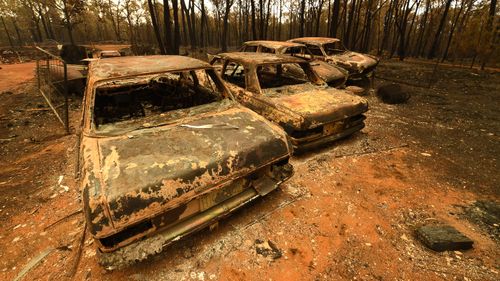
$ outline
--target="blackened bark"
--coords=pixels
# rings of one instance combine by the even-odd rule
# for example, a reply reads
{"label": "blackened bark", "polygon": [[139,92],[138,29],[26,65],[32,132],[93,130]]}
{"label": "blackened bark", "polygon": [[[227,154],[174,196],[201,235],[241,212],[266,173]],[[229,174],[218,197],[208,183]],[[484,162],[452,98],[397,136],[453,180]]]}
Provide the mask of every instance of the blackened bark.
{"label": "blackened bark", "polygon": [[301,0],[300,6],[299,17],[300,18],[299,23],[299,37],[303,37],[304,36],[305,18],[305,0]]}
{"label": "blackened bark", "polygon": [[258,36],[257,37],[256,26],[256,20],[255,5],[254,0],[250,0],[251,2],[251,14],[252,32],[252,38],[253,40],[257,40]]}
{"label": "blackened bark", "polygon": [[152,0],[148,0],[148,7],[150,12],[151,20],[151,24],[152,22],[154,32],[156,37],[160,52],[160,54],[164,55],[166,54],[164,46],[162,41],[158,24],[157,19],[155,7]]}
{"label": "blackened bark", "polygon": [[427,57],[429,59],[431,59],[435,57],[440,42],[441,36],[442,31],[445,24],[446,20],[452,0],[447,0],[445,6],[444,11],[439,24],[432,44]]}
{"label": "blackened bark", "polygon": [[9,43],[12,48],[14,48],[14,45],[10,34],[7,27],[3,16],[0,16],[0,18],[2,21],[3,26],[8,39]]}
{"label": "blackened bark", "polygon": [[234,1],[235,0],[226,0],[225,7],[225,12],[223,18],[223,28],[221,42],[222,52],[228,51],[227,50],[227,42],[228,24],[228,20],[231,7]]}
{"label": "blackened bark", "polygon": [[163,15],[164,19],[165,49],[166,53],[171,54],[173,49],[172,29],[170,15],[170,9],[168,0],[163,0]]}
{"label": "blackened bark", "polygon": [[180,40],[180,29],[178,13],[178,0],[172,0],[173,17],[174,25],[174,36],[172,54],[178,55],[179,54]]}

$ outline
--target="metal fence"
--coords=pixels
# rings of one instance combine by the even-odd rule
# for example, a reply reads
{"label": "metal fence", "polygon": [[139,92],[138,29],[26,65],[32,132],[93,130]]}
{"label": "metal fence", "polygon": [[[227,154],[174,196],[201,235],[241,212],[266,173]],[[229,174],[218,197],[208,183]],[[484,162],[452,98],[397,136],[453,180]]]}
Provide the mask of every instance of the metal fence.
{"label": "metal fence", "polygon": [[42,59],[37,59],[36,64],[37,90],[44,98],[60,122],[64,127],[67,133],[69,133],[69,117],[68,113],[69,109],[68,100],[68,71],[66,62],[60,57],[50,53],[50,52],[39,47],[35,47],[42,53]]}

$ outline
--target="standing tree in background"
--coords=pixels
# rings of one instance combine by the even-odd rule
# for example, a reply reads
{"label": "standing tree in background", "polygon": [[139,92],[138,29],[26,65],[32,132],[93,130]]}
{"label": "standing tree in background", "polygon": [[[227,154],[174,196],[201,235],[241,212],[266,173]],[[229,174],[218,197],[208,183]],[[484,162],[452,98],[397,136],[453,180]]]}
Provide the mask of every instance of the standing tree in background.
{"label": "standing tree in background", "polygon": [[63,25],[67,28],[68,33],[71,45],[75,45],[74,35],[73,34],[74,27],[78,22],[79,24],[78,17],[84,10],[85,6],[85,0],[54,0],[54,7],[61,12],[63,16],[62,21]]}
{"label": "standing tree in background", "polygon": [[299,18],[300,16],[299,27],[299,37],[304,37],[305,19],[305,0],[301,0],[300,5]]}
{"label": "standing tree in background", "polygon": [[329,25],[330,23],[329,32],[329,36],[332,37],[337,37],[337,32],[339,20],[340,4],[340,0],[334,0],[331,13],[331,17],[329,19]]}
{"label": "standing tree in background", "polygon": [[234,2],[234,0],[225,0],[225,12],[223,16],[223,29],[221,39],[221,46],[222,52],[228,51],[227,50],[227,42],[228,24],[228,20],[230,11],[232,6]]}
{"label": "standing tree in background", "polygon": [[449,10],[452,0],[446,0],[445,8],[443,13],[438,27],[432,44],[427,57],[429,59],[433,59],[435,56],[440,43],[441,35],[443,29],[446,21]]}
{"label": "standing tree in background", "polygon": [[170,54],[173,53],[173,47],[174,49],[173,42],[172,31],[170,15],[170,10],[168,0],[163,0],[163,9],[164,25],[165,43],[165,47],[166,53]]}
{"label": "standing tree in background", "polygon": [[166,54],[164,46],[162,40],[159,27],[158,24],[156,11],[155,6],[153,2],[153,0],[147,0],[150,14],[151,20],[158,45],[159,46],[160,54],[164,55]]}
{"label": "standing tree in background", "polygon": [[172,0],[173,17],[174,25],[174,36],[172,52],[170,53],[177,55],[179,54],[180,40],[180,29],[178,13],[178,0]]}

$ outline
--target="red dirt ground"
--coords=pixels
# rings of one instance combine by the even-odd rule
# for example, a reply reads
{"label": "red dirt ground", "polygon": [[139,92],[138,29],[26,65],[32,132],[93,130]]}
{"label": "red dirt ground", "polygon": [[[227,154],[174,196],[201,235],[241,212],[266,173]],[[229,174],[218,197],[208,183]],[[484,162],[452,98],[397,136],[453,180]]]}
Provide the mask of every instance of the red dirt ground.
{"label": "red dirt ground", "polygon": [[29,62],[31,63],[13,64],[0,64],[0,92],[2,92],[21,84],[26,82],[32,79],[33,75],[31,72],[34,72],[35,62]]}
{"label": "red dirt ground", "polygon": [[[296,174],[278,190],[220,222],[219,227],[212,231],[204,230],[178,242],[150,260],[119,270],[108,272],[96,263],[95,246],[88,235],[84,237],[81,258],[77,259],[84,226],[77,183],[74,177],[76,135],[65,136],[62,128],[30,84],[23,82],[32,79],[30,65],[19,65],[19,81],[0,79],[0,89],[12,91],[1,93],[0,116],[0,191],[0,280],[12,280],[34,258],[49,248],[49,254],[25,276],[24,280],[446,280],[498,280],[500,268],[498,240],[493,240],[485,230],[462,218],[460,205],[468,205],[479,199],[499,200],[498,156],[500,152],[499,103],[500,82],[498,73],[483,73],[466,69],[440,68],[436,76],[437,82],[430,88],[406,86],[412,97],[407,105],[388,105],[380,103],[375,96],[367,96],[370,104],[366,128],[361,132],[336,144],[292,159]],[[414,236],[416,226],[437,222],[448,222],[476,242],[470,251],[436,253],[424,247]],[[430,65],[389,61],[381,63],[378,76],[426,85]],[[271,240],[284,255],[276,260],[256,254],[256,240]],[[71,118],[74,132],[79,117],[78,101],[74,101]]]}

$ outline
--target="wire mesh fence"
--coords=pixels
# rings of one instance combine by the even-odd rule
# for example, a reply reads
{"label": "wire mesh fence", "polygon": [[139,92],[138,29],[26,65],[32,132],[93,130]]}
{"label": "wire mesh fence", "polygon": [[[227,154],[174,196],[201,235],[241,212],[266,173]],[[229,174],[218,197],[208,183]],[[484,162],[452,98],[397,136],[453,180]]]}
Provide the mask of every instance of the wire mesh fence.
{"label": "wire mesh fence", "polygon": [[52,110],[61,124],[63,125],[67,133],[69,133],[68,96],[68,71],[66,62],[62,58],[51,53],[37,46],[38,51],[42,52],[43,58],[36,61],[36,66],[37,88],[39,92],[45,99],[49,106]]}

